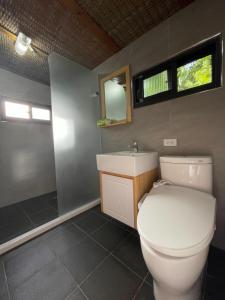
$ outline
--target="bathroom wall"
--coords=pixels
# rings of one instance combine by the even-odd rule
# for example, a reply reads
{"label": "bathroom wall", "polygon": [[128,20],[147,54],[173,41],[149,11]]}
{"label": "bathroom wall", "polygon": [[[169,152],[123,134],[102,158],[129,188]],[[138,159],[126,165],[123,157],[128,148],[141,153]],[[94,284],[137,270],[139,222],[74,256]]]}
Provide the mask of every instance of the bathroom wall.
{"label": "bathroom wall", "polygon": [[[151,150],[155,150],[162,154],[199,155],[212,155],[214,163],[214,193],[217,199],[218,208],[217,213],[217,228],[214,240],[214,244],[225,249],[225,128],[225,86],[214,90],[208,91],[137,109],[133,110],[133,121],[130,125],[107,128],[102,130],[102,143],[103,151],[106,152],[127,149],[127,145],[133,140],[137,140],[143,149]],[[225,4],[224,0],[198,0],[189,6],[162,23],[158,26],[141,37],[96,68],[95,72],[99,74],[105,74],[113,71],[127,64],[130,64],[133,75],[138,72],[162,62],[178,52],[202,40],[220,32],[225,33],[225,24],[224,20]],[[163,138],[178,138],[178,146],[170,148],[163,147]]]}
{"label": "bathroom wall", "polygon": [[[54,154],[52,132],[52,126],[46,125],[21,123],[17,122],[0,122],[0,207],[4,206],[47,193],[54,191],[56,190],[55,181]],[[6,70],[0,69],[0,102],[6,98],[51,105],[50,90],[49,86],[24,78]]]}
{"label": "bathroom wall", "polygon": [[53,53],[49,57],[51,91],[53,118],[53,129],[56,167],[56,176],[58,199],[59,210],[61,214],[85,204],[99,197],[98,177],[96,165],[96,155],[100,150],[100,132],[96,126],[96,121],[99,113],[98,108],[98,99],[90,96],[97,88],[97,81],[93,73],[89,70],[63,57]]}

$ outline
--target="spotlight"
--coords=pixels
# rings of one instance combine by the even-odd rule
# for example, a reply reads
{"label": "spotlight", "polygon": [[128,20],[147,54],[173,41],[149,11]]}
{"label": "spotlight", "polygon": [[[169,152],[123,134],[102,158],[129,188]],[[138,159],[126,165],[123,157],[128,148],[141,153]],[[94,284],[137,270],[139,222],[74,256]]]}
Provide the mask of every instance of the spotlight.
{"label": "spotlight", "polygon": [[19,32],[15,45],[15,49],[18,54],[20,55],[24,55],[27,51],[30,47],[31,49],[30,43],[31,45],[31,38],[27,37],[26,35],[21,32]]}

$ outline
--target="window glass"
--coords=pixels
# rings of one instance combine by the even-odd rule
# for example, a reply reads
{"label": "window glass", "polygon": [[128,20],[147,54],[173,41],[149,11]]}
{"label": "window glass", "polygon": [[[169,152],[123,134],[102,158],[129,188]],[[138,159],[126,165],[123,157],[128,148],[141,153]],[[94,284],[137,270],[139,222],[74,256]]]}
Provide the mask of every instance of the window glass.
{"label": "window glass", "polygon": [[169,87],[168,86],[168,71],[166,70],[162,72],[150,77],[146,79],[144,79],[143,84],[144,94],[144,98],[167,91],[168,91]]}
{"label": "window glass", "polygon": [[36,107],[32,107],[32,119],[39,120],[50,121],[51,118],[50,111],[49,109]]}
{"label": "window glass", "polygon": [[5,101],[5,111],[6,117],[17,118],[26,119],[30,119],[29,106],[25,104],[22,104],[13,102]]}
{"label": "window glass", "polygon": [[[137,108],[145,105],[149,105],[175,98],[176,98],[207,90],[216,88],[221,86],[222,60],[222,35],[218,34],[210,39],[202,42],[195,46],[184,51],[162,63],[137,74],[133,78],[133,93],[134,107]],[[158,71],[160,70],[165,70],[162,72]]]}
{"label": "window glass", "polygon": [[181,91],[207,84],[212,82],[212,55],[209,55],[202,58],[193,61],[177,68],[177,87],[178,91]]}

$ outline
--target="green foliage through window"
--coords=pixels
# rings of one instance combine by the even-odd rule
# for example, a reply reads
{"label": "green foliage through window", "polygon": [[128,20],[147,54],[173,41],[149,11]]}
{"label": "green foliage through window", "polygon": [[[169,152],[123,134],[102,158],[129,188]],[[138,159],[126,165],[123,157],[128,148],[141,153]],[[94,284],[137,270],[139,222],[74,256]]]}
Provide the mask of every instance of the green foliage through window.
{"label": "green foliage through window", "polygon": [[168,74],[167,70],[162,72],[148,78],[144,80],[144,97],[148,97],[156,94],[161,93],[165,91],[168,91]]}
{"label": "green foliage through window", "polygon": [[188,95],[216,88],[221,86],[222,60],[222,35],[219,34],[211,38],[203,41],[194,46],[187,49],[161,63],[135,75],[133,79],[134,107],[136,108]]}
{"label": "green foliage through window", "polygon": [[202,58],[201,58],[189,63],[182,66],[177,69],[177,77],[178,91],[181,91],[207,84],[212,82],[212,55],[209,55]]}

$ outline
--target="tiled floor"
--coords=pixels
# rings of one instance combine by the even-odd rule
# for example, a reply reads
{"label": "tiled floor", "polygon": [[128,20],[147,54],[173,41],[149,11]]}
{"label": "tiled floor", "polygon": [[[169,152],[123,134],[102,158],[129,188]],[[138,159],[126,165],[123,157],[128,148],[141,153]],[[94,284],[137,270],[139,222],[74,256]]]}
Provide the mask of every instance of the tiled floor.
{"label": "tiled floor", "polygon": [[58,216],[57,208],[57,204],[56,191],[42,196],[23,201],[15,204],[0,208],[0,244],[1,244],[30,230],[51,220]]}
{"label": "tiled floor", "polygon": [[[100,213],[100,209],[97,207],[76,217],[39,237],[0,257],[0,300],[83,300],[87,299],[94,300],[153,300],[152,278],[146,267],[142,255],[138,235],[134,230]],[[210,254],[205,291],[205,300],[223,300],[225,294],[222,281],[217,281],[217,277],[221,278],[224,276],[222,252],[213,248]]]}

